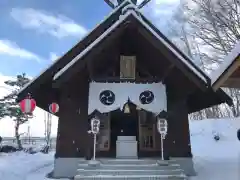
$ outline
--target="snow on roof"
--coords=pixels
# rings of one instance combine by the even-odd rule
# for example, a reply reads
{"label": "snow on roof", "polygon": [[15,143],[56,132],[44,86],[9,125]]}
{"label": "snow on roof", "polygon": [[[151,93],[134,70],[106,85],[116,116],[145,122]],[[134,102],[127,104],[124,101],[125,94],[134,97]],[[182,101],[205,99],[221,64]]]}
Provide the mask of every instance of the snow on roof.
{"label": "snow on roof", "polygon": [[[133,16],[147,29],[163,44],[171,51],[173,52],[175,56],[179,59],[190,69],[202,80],[206,83],[207,83],[207,79],[189,62],[167,42],[145,22],[137,15],[136,15],[135,11],[131,10],[121,18],[114,24],[108,29],[98,38],[89,46],[83,51],[78,55],[69,63],[63,68],[55,74],[53,80],[54,80],[58,79],[61,75],[65,73],[66,71],[86,54],[111,32],[113,30],[120,24],[129,16],[131,15]],[[143,16],[142,13],[138,12],[139,13]]]}
{"label": "snow on roof", "polygon": [[240,57],[240,41],[238,41],[238,43],[236,45],[228,55],[224,58],[223,62],[222,62],[217,70],[213,71],[210,75],[212,86],[220,77],[231,65],[237,58],[239,55]]}

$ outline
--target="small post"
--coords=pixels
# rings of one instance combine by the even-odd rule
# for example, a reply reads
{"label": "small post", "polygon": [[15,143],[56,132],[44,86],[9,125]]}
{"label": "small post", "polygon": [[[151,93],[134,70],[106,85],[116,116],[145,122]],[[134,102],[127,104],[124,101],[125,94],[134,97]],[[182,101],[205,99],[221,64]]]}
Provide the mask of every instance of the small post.
{"label": "small post", "polygon": [[162,133],[161,135],[161,157],[163,161],[164,159],[164,148],[163,145],[164,147],[163,138],[164,140]]}
{"label": "small post", "polygon": [[28,143],[31,144],[30,129],[30,125],[28,125]]}
{"label": "small post", "polygon": [[93,152],[94,150],[93,155],[93,159],[95,162],[96,156],[96,134],[94,132],[94,147]]}

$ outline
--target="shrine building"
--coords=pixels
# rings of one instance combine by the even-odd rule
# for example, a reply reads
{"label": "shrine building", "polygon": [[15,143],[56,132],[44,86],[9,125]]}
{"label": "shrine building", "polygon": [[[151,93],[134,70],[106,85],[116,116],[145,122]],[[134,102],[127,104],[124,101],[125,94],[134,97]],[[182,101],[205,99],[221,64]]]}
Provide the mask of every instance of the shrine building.
{"label": "shrine building", "polygon": [[[58,125],[54,171],[54,177],[72,177],[76,171],[79,159],[83,158],[92,159],[93,137],[88,133],[91,118],[97,116],[100,120],[100,131],[97,137],[97,149],[96,158],[161,158],[161,152],[160,135],[157,130],[156,125],[157,118],[165,118],[168,123],[168,132],[164,144],[164,157],[178,160],[191,174],[193,168],[188,119],[188,114],[222,103],[232,104],[232,99],[219,88],[213,91],[211,79],[153,25],[141,12],[135,3],[125,0],[119,1],[119,5],[114,8],[110,15],[85,36],[82,40],[24,87],[18,94],[18,101],[24,99],[29,92],[36,101],[37,106],[47,111],[52,102],[58,103],[60,111],[56,114],[59,118]],[[126,148],[118,149],[116,144],[130,142]]]}

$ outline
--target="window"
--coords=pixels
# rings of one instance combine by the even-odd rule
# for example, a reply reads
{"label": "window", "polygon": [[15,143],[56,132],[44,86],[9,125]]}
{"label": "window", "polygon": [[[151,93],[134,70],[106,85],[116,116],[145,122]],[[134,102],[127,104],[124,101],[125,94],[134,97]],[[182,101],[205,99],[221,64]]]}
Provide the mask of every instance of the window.
{"label": "window", "polygon": [[134,56],[121,56],[120,59],[120,78],[123,79],[135,79],[135,75],[136,61],[136,57]]}

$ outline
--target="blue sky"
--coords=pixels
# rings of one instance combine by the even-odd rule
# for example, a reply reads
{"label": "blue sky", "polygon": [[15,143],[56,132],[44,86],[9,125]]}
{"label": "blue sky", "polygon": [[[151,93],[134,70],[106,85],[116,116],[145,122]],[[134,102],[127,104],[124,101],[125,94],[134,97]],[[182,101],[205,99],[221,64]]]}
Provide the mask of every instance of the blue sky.
{"label": "blue sky", "polygon": [[[0,0],[0,50],[0,74],[6,76],[15,76],[15,75],[23,72],[32,77],[37,75],[54,61],[57,57],[62,55],[81,39],[88,31],[92,29],[106,16],[110,13],[111,9],[103,0],[73,0],[69,1],[61,0],[20,0]],[[167,31],[165,24],[167,20],[171,15],[173,10],[178,5],[178,0],[152,0],[144,10],[144,14],[149,18],[163,31]]]}

